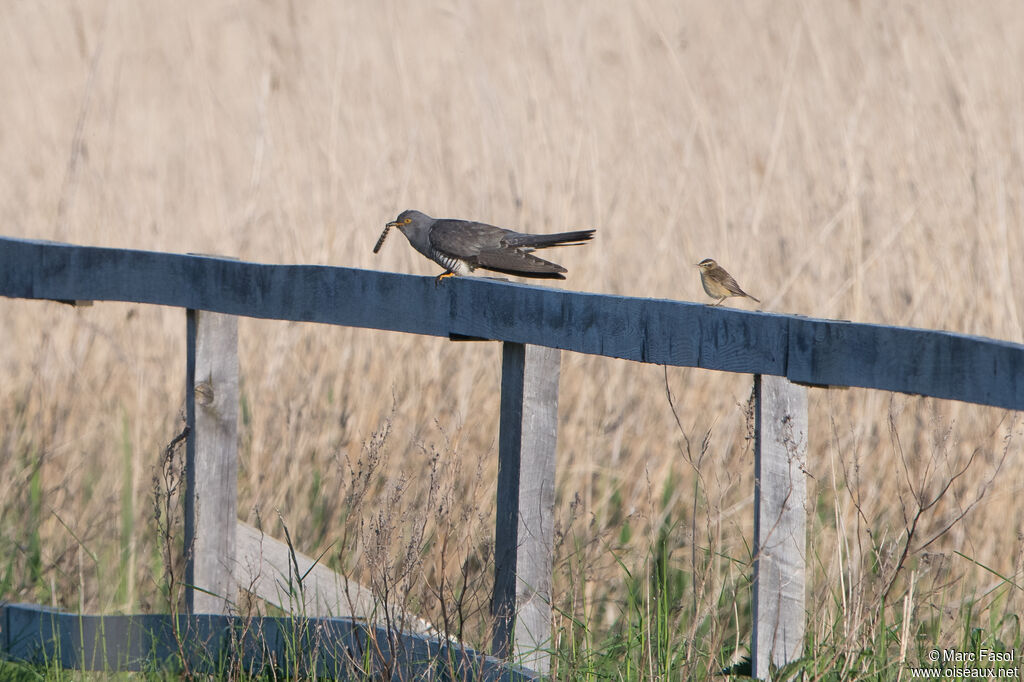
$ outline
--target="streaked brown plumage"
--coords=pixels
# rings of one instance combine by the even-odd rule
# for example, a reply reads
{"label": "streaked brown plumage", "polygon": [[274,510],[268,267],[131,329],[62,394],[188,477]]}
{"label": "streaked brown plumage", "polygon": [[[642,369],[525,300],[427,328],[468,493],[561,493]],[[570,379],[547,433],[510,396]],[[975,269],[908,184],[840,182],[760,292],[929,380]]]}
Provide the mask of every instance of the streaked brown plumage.
{"label": "streaked brown plumage", "polygon": [[712,259],[708,258],[696,265],[701,270],[701,281],[704,289],[710,297],[717,299],[715,305],[720,305],[727,297],[748,297],[760,304],[760,300],[743,291],[732,276]]}

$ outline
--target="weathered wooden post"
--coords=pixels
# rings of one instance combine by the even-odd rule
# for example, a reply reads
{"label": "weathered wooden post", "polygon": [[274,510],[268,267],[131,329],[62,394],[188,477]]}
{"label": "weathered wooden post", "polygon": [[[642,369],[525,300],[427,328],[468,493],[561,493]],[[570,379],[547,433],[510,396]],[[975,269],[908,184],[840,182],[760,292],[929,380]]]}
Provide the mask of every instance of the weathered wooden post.
{"label": "weathered wooden post", "polygon": [[237,428],[239,397],[239,367],[237,351],[237,317],[203,311],[187,310],[187,350],[186,417],[189,430],[186,452],[185,549],[186,555],[186,609],[192,613],[227,613],[236,591],[232,570],[236,557],[237,493]]}
{"label": "weathered wooden post", "polygon": [[560,351],[551,348],[507,342],[503,343],[495,552],[495,580],[492,607],[494,622],[493,652],[504,658],[514,657],[519,663],[539,672],[548,672],[551,631],[551,590],[556,439],[558,419],[558,389],[560,370]]}
{"label": "weathered wooden post", "polygon": [[806,488],[805,475],[807,444],[807,388],[789,382],[785,377],[754,375],[756,405],[755,428],[755,491],[752,661],[754,678],[769,679],[769,665],[782,666],[801,657],[805,630],[806,518]]}

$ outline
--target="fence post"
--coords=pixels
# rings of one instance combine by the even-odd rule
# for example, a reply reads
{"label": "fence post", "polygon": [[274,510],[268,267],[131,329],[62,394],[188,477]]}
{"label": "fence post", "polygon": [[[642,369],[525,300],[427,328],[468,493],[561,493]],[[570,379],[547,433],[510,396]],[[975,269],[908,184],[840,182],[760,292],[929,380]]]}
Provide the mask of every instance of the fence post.
{"label": "fence post", "polygon": [[504,658],[515,657],[520,664],[542,673],[548,672],[551,631],[551,590],[556,439],[558,419],[558,388],[560,369],[560,350],[505,341],[502,352],[502,367],[495,549],[495,582],[491,609],[494,620],[493,652]]}
{"label": "fence post", "polygon": [[237,317],[204,311],[187,310],[186,418],[189,431],[186,452],[185,543],[186,563],[186,610],[191,613],[227,613],[236,591],[232,571],[236,556],[237,496],[237,430],[239,395],[239,367],[237,351]]}
{"label": "fence post", "polygon": [[755,405],[755,488],[752,662],[754,679],[770,679],[769,665],[780,667],[801,657],[805,630],[806,518],[806,486],[805,475],[807,444],[807,388],[789,382],[785,377],[754,375]]}

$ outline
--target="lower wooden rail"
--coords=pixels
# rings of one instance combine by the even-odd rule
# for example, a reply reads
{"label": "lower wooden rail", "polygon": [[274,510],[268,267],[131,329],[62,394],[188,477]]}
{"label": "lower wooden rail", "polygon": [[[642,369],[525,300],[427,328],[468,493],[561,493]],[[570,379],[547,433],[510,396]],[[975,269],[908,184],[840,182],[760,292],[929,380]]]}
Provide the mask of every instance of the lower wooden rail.
{"label": "lower wooden rail", "polygon": [[268,617],[243,618],[216,614],[170,615],[79,615],[28,605],[0,606],[0,656],[36,665],[88,671],[121,672],[163,669],[213,675],[236,671],[255,676],[267,673],[285,676],[341,678],[371,676],[375,679],[451,679],[496,682],[527,682],[544,679],[542,675],[441,639],[394,631],[352,619]]}

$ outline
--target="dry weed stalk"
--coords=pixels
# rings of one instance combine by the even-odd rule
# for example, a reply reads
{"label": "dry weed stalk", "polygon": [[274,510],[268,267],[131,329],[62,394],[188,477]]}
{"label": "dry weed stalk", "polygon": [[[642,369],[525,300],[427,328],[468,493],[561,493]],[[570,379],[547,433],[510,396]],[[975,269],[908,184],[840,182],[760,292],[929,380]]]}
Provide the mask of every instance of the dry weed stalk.
{"label": "dry weed stalk", "polygon": [[[183,553],[178,546],[176,529],[184,523],[184,509],[181,498],[186,479],[185,468],[184,445],[188,436],[187,426],[169,442],[163,451],[158,471],[154,475],[152,481],[153,509],[153,523],[160,541],[164,575],[160,586],[162,594],[172,616],[176,616],[181,611],[184,594],[184,565],[191,548],[185,548]],[[186,633],[179,632],[176,618],[172,629],[182,668],[184,679],[193,679],[185,642]]]}
{"label": "dry weed stalk", "polygon": [[[915,595],[918,601],[948,589],[964,577],[948,577],[949,561],[925,550],[948,539],[950,535],[980,504],[1000,476],[1011,447],[1015,417],[1007,427],[999,456],[991,457],[980,447],[974,447],[962,462],[955,454],[952,424],[942,427],[936,412],[929,431],[931,442],[923,441],[920,432],[914,432],[915,448],[908,452],[897,421],[900,411],[894,398],[890,398],[887,428],[894,460],[899,519],[903,527],[893,537],[888,529],[879,534],[877,528],[887,529],[885,507],[877,508],[879,501],[865,491],[859,449],[848,455],[837,447],[842,486],[833,485],[833,494],[848,499],[854,511],[855,525],[851,534],[840,537],[838,548],[854,546],[857,552],[846,551],[837,576],[843,608],[841,614],[844,634],[836,655],[844,655],[844,674],[852,671],[859,651],[870,649],[878,634],[879,624],[892,617],[888,607],[897,600],[904,599],[903,617],[911,618],[914,612],[911,603]],[[911,571],[911,581],[903,588],[897,589],[905,572],[916,557],[921,570]],[[967,475],[979,466],[987,470],[984,474]],[[839,441],[834,418],[832,426],[834,443]],[[931,578],[931,587],[921,581],[926,576]],[[904,642],[899,656],[906,657]],[[867,549],[862,545],[865,539],[870,542]]]}

